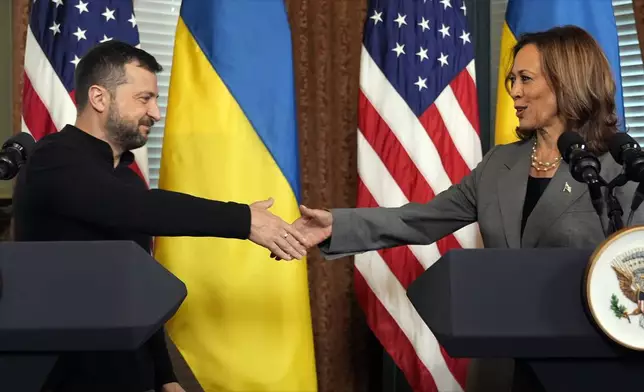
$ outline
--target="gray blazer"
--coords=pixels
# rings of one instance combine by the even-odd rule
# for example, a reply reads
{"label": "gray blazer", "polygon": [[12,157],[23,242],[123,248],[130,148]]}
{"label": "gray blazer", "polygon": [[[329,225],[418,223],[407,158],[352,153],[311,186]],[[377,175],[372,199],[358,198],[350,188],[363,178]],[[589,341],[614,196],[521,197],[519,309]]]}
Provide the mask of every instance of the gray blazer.
{"label": "gray blazer", "polygon": [[[319,246],[326,259],[332,259],[372,250],[410,244],[430,244],[473,222],[478,222],[484,246],[488,248],[519,248],[554,247],[594,248],[605,239],[601,224],[591,202],[587,186],[574,180],[571,175],[567,164],[563,161],[527,220],[522,238],[521,223],[524,203],[531,162],[532,141],[527,141],[498,146],[491,149],[473,171],[460,182],[442,192],[426,204],[412,203],[396,208],[332,209],[333,218],[332,237]],[[623,219],[625,225],[630,209],[631,202],[637,183],[630,182],[615,191],[624,211]],[[600,157],[601,175],[608,182],[623,170],[608,153]],[[644,224],[644,206],[635,213],[632,224]],[[603,223],[608,224],[607,212],[604,207]]]}

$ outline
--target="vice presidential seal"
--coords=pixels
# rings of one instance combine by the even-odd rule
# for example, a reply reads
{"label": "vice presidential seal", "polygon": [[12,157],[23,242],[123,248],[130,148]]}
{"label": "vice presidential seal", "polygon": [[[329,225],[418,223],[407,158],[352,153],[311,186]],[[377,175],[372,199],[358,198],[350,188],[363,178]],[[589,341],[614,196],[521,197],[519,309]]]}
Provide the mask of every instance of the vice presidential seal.
{"label": "vice presidential seal", "polygon": [[624,229],[612,235],[597,248],[591,257],[587,271],[586,282],[586,297],[589,309],[595,322],[605,334],[620,345],[636,350],[644,350],[644,225],[631,228]]}

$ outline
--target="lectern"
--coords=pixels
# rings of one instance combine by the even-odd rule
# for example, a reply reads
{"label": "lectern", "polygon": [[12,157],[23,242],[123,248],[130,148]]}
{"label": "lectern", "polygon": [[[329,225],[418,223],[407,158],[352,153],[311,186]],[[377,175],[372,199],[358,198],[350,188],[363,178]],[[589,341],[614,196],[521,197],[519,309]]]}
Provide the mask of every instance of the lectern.
{"label": "lectern", "polygon": [[126,241],[100,241],[96,242],[14,242],[0,243],[0,381],[3,391],[40,391],[59,354],[64,352],[89,351],[136,350],[175,313],[187,294],[185,285],[135,243]]}
{"label": "lectern", "polygon": [[460,249],[449,252],[426,271],[408,288],[408,296],[422,318],[448,353],[454,357],[481,358],[515,358],[515,370],[514,391],[615,391],[638,390],[643,386],[644,353],[627,349],[607,338],[595,324],[587,309],[584,293],[586,267],[593,250],[562,249]]}

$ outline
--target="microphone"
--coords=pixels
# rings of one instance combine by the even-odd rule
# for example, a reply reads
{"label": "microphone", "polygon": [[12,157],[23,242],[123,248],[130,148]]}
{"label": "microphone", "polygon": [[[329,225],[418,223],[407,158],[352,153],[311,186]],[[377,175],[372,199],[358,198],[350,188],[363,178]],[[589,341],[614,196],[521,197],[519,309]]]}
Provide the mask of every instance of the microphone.
{"label": "microphone", "polygon": [[557,142],[558,149],[563,159],[569,165],[572,176],[577,182],[587,183],[592,204],[597,213],[601,217],[603,212],[603,208],[601,186],[606,184],[600,175],[601,169],[601,165],[598,159],[595,155],[588,151],[585,143],[583,139],[578,133],[571,131],[565,131],[559,138]]}
{"label": "microphone", "polygon": [[0,180],[9,180],[15,177],[18,173],[20,169],[26,162],[31,153],[36,142],[32,135],[25,132],[21,132],[11,137],[4,143],[0,149]]}
{"label": "microphone", "polygon": [[613,136],[609,144],[609,151],[615,161],[624,167],[624,174],[629,181],[640,182],[644,181],[644,152],[642,152],[638,143],[629,135],[620,131]]}
{"label": "microphone", "polygon": [[631,205],[631,209],[627,224],[629,226],[635,212],[644,200],[644,153],[637,142],[629,135],[623,132],[619,132],[614,135],[609,145],[609,150],[614,160],[618,163],[623,166],[624,171],[624,175],[628,180],[640,183],[637,188],[633,197]]}

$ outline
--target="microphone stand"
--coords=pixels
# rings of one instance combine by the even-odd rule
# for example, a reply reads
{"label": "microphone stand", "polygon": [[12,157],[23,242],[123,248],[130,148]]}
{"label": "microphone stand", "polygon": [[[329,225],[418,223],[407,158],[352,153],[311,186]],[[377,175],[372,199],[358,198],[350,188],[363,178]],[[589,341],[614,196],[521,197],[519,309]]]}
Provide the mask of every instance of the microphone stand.
{"label": "microphone stand", "polygon": [[632,202],[631,204],[629,216],[627,222],[627,226],[631,226],[632,221],[634,217],[635,212],[639,207],[644,200],[644,182],[640,182],[633,196]]}
{"label": "microphone stand", "polygon": [[605,200],[608,209],[607,214],[609,221],[609,226],[605,235],[609,236],[624,228],[624,224],[622,219],[623,213],[623,209],[614,194],[614,188],[625,185],[628,180],[624,174],[620,174],[609,183],[606,185]]}

